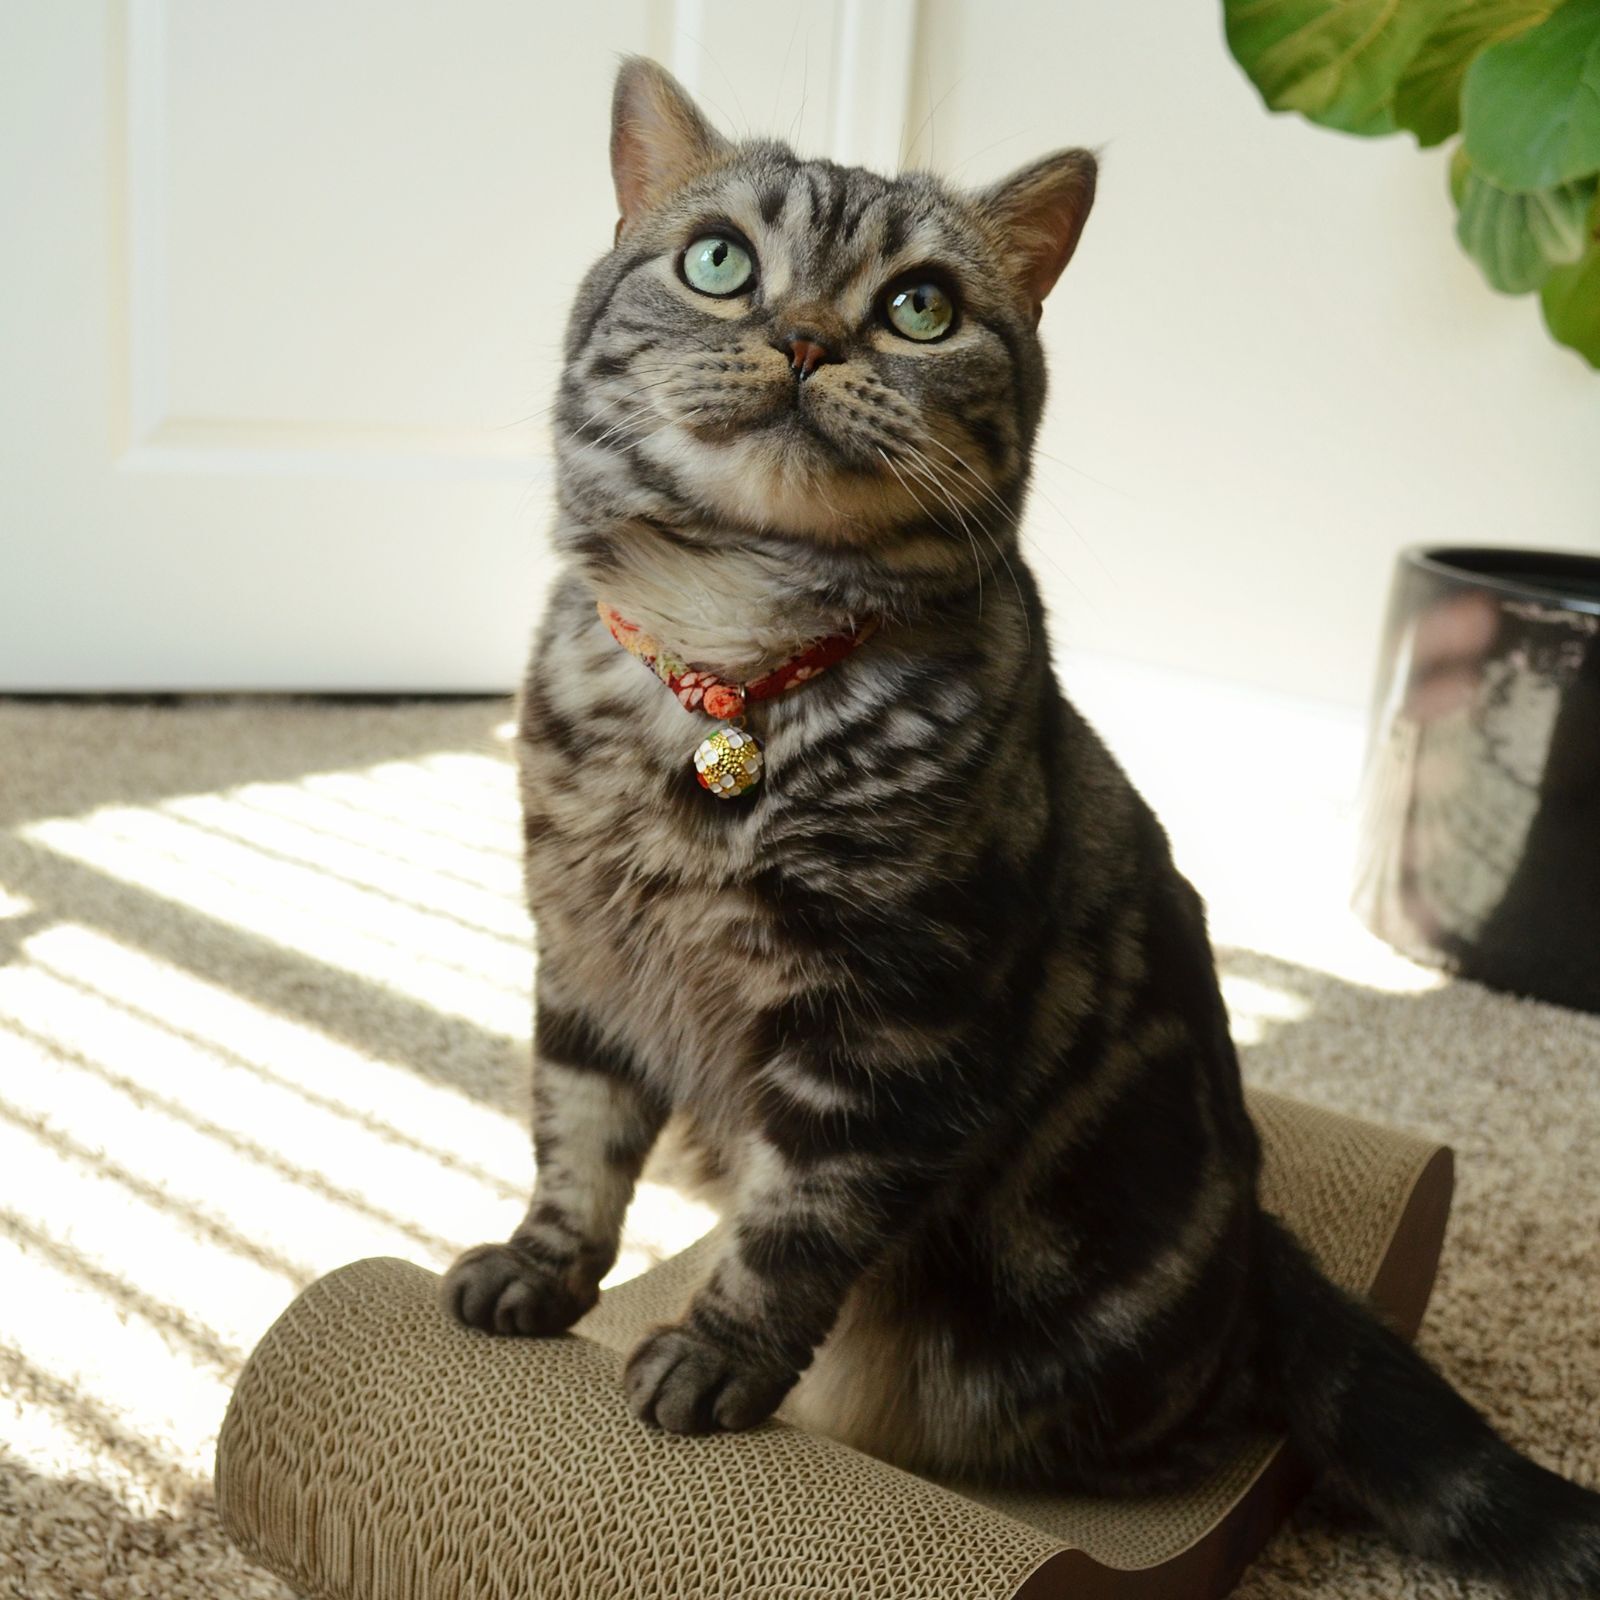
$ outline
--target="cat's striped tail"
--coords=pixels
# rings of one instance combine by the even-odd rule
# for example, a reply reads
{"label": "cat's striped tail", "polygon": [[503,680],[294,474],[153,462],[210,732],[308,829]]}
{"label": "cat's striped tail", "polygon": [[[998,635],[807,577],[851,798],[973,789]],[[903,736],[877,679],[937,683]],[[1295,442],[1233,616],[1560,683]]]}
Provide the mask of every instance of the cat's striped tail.
{"label": "cat's striped tail", "polygon": [[1500,1581],[1510,1593],[1536,1600],[1596,1600],[1600,1595],[1600,1495],[1567,1481],[1520,1454],[1407,1343],[1384,1326],[1372,1311],[1330,1283],[1289,1233],[1273,1218],[1264,1215],[1261,1235],[1270,1360],[1294,1443],[1312,1468],[1371,1515],[1399,1544],[1461,1573]]}

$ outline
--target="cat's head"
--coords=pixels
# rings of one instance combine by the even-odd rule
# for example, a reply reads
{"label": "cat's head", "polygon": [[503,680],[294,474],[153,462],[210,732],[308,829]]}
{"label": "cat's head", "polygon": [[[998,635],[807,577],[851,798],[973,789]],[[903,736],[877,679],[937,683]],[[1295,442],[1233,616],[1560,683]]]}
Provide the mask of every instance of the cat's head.
{"label": "cat's head", "polygon": [[844,549],[875,549],[912,536],[968,547],[974,528],[1009,531],[1026,485],[1029,453],[1044,398],[1044,368],[1036,330],[1043,301],[1074,252],[1094,194],[1095,159],[1082,149],[1054,153],[985,191],[962,192],[923,172],[891,177],[799,157],[777,142],[730,143],[715,131],[676,81],[650,61],[631,59],[620,70],[613,108],[611,162],[620,212],[614,248],[587,276],[569,327],[559,418],[563,480],[569,498],[673,524],[717,524]]}

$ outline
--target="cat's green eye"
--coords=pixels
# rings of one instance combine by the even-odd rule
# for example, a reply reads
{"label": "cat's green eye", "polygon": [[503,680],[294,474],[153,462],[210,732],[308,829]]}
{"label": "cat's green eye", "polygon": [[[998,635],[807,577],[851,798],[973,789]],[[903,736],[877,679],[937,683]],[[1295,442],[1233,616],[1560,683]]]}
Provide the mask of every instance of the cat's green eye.
{"label": "cat's green eye", "polygon": [[690,244],[684,255],[682,265],[683,276],[690,286],[704,294],[721,297],[735,294],[747,287],[753,277],[754,265],[751,254],[743,245],[725,236],[708,234]]}
{"label": "cat's green eye", "polygon": [[906,338],[920,342],[930,342],[945,336],[955,321],[955,305],[950,295],[937,283],[925,281],[909,283],[891,291],[885,306],[885,315],[892,329]]}

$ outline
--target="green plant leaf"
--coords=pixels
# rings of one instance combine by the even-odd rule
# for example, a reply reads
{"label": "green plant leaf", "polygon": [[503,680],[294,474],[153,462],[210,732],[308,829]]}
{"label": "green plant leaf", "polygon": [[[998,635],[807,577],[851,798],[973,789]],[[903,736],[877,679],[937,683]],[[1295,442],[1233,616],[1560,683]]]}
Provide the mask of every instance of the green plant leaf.
{"label": "green plant leaf", "polygon": [[1454,134],[1461,124],[1460,100],[1463,81],[1472,61],[1482,49],[1519,34],[1548,17],[1560,0],[1463,0],[1440,20],[1398,80],[1393,101],[1393,115],[1398,126],[1414,133],[1422,147],[1437,145]]}
{"label": "green plant leaf", "polygon": [[1515,38],[1486,48],[1468,68],[1461,98],[1465,146],[1475,168],[1503,189],[1516,192],[1550,188],[1600,169],[1600,0],[1566,0],[1545,22]]}
{"label": "green plant leaf", "polygon": [[1490,285],[1503,293],[1520,294],[1539,288],[1553,268],[1578,262],[1588,242],[1587,217],[1596,192],[1594,179],[1529,193],[1512,193],[1497,187],[1467,163],[1464,171],[1453,162],[1452,188],[1458,207],[1457,236],[1464,249],[1478,263]]}
{"label": "green plant leaf", "polygon": [[1593,367],[1600,369],[1600,194],[1588,218],[1586,248],[1573,264],[1554,268],[1546,278],[1540,290],[1543,313],[1549,331],[1557,341],[1577,351]]}
{"label": "green plant leaf", "polygon": [[1352,133],[1371,136],[1392,132],[1396,126],[1390,104],[1400,78],[1424,41],[1458,0],[1224,0],[1225,29],[1230,50],[1273,111],[1298,111],[1314,122]]}

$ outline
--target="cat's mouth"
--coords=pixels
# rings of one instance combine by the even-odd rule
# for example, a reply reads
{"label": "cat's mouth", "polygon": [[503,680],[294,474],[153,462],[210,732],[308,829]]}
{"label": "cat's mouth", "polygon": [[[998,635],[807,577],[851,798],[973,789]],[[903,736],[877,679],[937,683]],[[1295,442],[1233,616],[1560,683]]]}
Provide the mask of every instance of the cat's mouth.
{"label": "cat's mouth", "polygon": [[944,496],[931,486],[932,472],[907,463],[907,443],[920,421],[909,404],[868,373],[839,364],[800,380],[787,373],[746,380],[737,390],[705,390],[673,396],[677,427],[653,446],[705,504],[742,523],[831,543],[871,543],[886,532],[926,517]]}
{"label": "cat's mouth", "polygon": [[759,444],[775,451],[795,465],[805,462],[856,476],[865,471],[877,476],[883,465],[835,397],[819,391],[812,380],[791,380],[739,414],[704,415],[685,420],[683,428],[698,440],[712,445]]}

